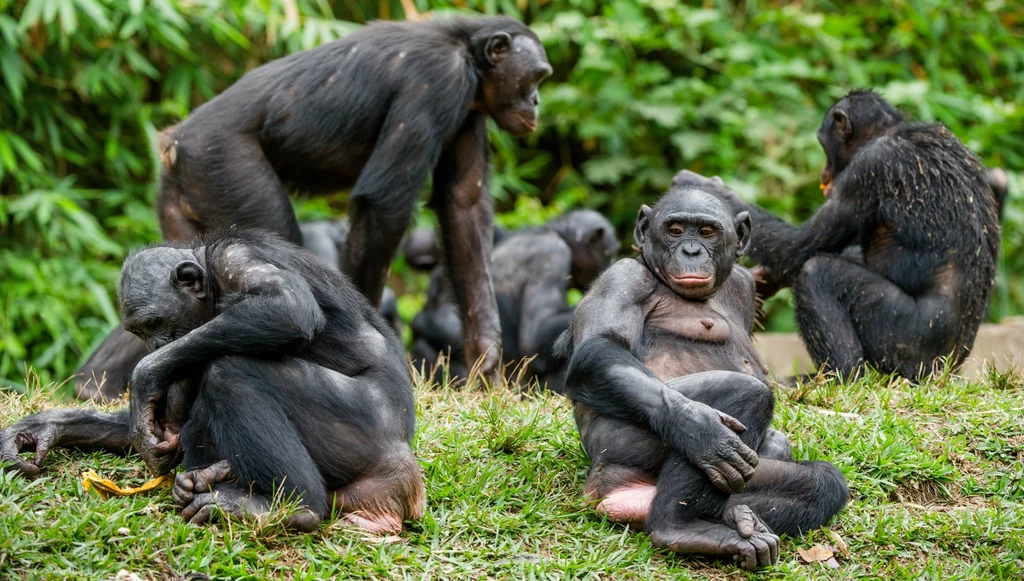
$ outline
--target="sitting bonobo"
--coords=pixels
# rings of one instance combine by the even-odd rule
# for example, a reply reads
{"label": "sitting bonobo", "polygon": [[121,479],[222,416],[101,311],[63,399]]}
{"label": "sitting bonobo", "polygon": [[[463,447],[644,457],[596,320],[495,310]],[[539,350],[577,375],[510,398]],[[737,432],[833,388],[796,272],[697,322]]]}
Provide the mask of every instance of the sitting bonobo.
{"label": "sitting bonobo", "polygon": [[[413,391],[401,346],[392,329],[348,280],[306,251],[269,233],[232,231],[223,237],[186,246],[157,245],[131,255],[124,264],[119,289],[124,327],[144,340],[151,352],[134,369],[129,410],[107,413],[82,409],[49,410],[26,418],[0,433],[0,462],[10,462],[27,475],[37,474],[48,450],[54,446],[123,451],[131,444],[154,473],[165,474],[182,461],[185,471],[177,475],[172,495],[186,519],[199,524],[209,520],[213,506],[237,516],[265,514],[277,492],[300,507],[285,519],[287,527],[310,532],[334,509],[351,525],[376,533],[401,531],[403,520],[421,517],[426,502],[421,472],[410,445],[415,419]],[[33,461],[19,458],[20,452],[36,451]]]}
{"label": "sitting bonobo", "polygon": [[766,370],[752,343],[755,284],[751,273],[734,263],[749,244],[750,220],[744,212],[734,217],[718,199],[701,190],[673,188],[653,208],[641,207],[634,235],[640,256],[620,260],[600,276],[576,309],[572,326],[559,341],[561,351],[571,357],[565,387],[575,406],[575,415],[583,444],[592,462],[585,492],[611,520],[645,526],[655,545],[682,553],[729,557],[748,569],[770,565],[778,560],[778,533],[797,534],[823,525],[847,503],[848,491],[843,475],[828,462],[794,462],[786,436],[770,428],[774,406],[773,393],[765,382]]}

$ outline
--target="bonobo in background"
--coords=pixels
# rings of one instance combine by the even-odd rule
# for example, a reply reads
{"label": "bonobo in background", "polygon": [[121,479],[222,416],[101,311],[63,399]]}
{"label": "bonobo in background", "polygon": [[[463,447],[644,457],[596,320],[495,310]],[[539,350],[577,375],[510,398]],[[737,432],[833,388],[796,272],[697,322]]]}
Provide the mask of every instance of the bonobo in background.
{"label": "bonobo in background", "polygon": [[565,383],[567,396],[573,400],[582,443],[592,462],[585,492],[611,520],[645,526],[654,545],[681,553],[731,557],[746,569],[768,566],[778,561],[778,533],[796,535],[823,525],[845,505],[849,493],[843,475],[828,462],[793,462],[790,445],[783,434],[771,428],[775,397],[765,381],[766,370],[752,343],[755,283],[750,272],[734,263],[749,245],[751,224],[746,212],[735,215],[711,194],[686,187],[674,187],[653,208],[641,207],[634,235],[640,256],[619,260],[600,276],[575,310],[571,328],[559,340],[557,348],[571,358]]}
{"label": "bonobo in background", "polygon": [[[465,332],[465,349],[470,361],[484,355],[483,372],[495,369],[500,345],[499,319],[488,264],[491,250],[492,208],[487,186],[488,158],[486,119],[489,115],[503,129],[519,137],[533,131],[537,123],[538,84],[552,72],[538,37],[523,24],[505,17],[478,17],[409,22],[377,22],[334,42],[260,66],[161,136],[161,174],[157,203],[162,232],[166,240],[184,241],[217,227],[264,228],[298,244],[302,235],[286,194],[286,187],[316,194],[352,188],[349,204],[351,230],[343,269],[372,304],[379,304],[388,269],[412,216],[419,191],[431,173],[433,188],[430,204],[438,216],[449,269]],[[83,367],[76,390],[81,397],[115,397],[124,391],[125,368],[145,354],[140,344],[117,329]],[[86,382],[105,373],[109,376],[102,389]]]}
{"label": "bonobo in background", "polygon": [[[340,270],[342,268],[341,261],[346,253],[346,245],[350,227],[348,219],[338,219],[307,222],[300,223],[300,229],[302,234],[303,246],[333,268]],[[378,310],[400,338],[403,326],[398,311],[396,295],[392,289],[386,286],[383,290]]]}
{"label": "bonobo in background", "polygon": [[[591,210],[577,210],[560,217],[543,226],[510,234],[495,246],[491,263],[502,329],[503,361],[507,373],[514,374],[523,358],[534,357],[520,379],[525,383],[536,377],[540,385],[561,392],[563,367],[552,360],[551,349],[555,339],[568,327],[573,311],[566,303],[566,292],[569,286],[584,290],[611,261],[619,249],[613,225],[600,214]],[[450,354],[450,373],[452,377],[467,378],[467,361],[458,349],[462,342],[462,327],[456,315],[450,282],[441,270],[434,269],[426,305],[412,322],[414,342],[412,352],[414,367],[430,369],[437,362],[439,354]]]}
{"label": "bonobo in background", "polygon": [[[977,157],[941,124],[910,123],[877,93],[856,89],[828,110],[817,135],[828,158],[821,179],[827,202],[803,225],[794,227],[761,208],[746,203],[718,181],[685,171],[677,174],[673,184],[702,186],[721,198],[734,212],[749,211],[754,225],[750,254],[758,266],[759,294],[769,296],[779,288],[792,285],[799,331],[815,364],[848,376],[856,374],[866,362],[884,373],[896,372],[911,379],[930,373],[940,357],[949,356],[958,367],[971,350],[993,288],[1000,237],[996,200],[985,169]],[[843,252],[858,244],[860,252]]]}
{"label": "bonobo in background", "polygon": [[[237,516],[267,512],[276,489],[297,500],[301,508],[284,522],[295,530],[311,531],[334,509],[352,525],[377,533],[401,531],[403,520],[419,518],[426,502],[419,466],[410,446],[415,420],[412,386],[401,345],[380,315],[347,280],[305,250],[266,233],[233,231],[225,237],[183,246],[160,245],[132,254],[125,262],[119,287],[123,324],[152,350],[134,369],[129,410],[107,413],[81,409],[49,410],[26,418],[0,432],[0,459],[29,475],[36,475],[51,446],[122,451],[131,445],[155,474],[165,474],[181,462],[186,470],[177,475],[172,496],[186,519],[199,524],[210,519],[212,505]],[[34,461],[21,460],[18,453],[36,450]]]}

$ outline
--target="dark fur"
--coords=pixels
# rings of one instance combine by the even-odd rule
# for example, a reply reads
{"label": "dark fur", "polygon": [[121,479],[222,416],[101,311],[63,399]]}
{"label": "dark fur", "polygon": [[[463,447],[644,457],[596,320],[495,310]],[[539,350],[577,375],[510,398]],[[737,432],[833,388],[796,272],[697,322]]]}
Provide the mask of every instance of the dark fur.
{"label": "dark fur", "polygon": [[[855,90],[828,110],[818,135],[829,161],[822,175],[832,193],[812,219],[796,228],[761,208],[745,203],[718,183],[708,185],[732,203],[734,211],[750,211],[755,226],[749,255],[768,270],[771,287],[793,286],[799,330],[815,362],[844,375],[856,374],[865,362],[884,372],[897,372],[912,379],[930,373],[940,357],[951,356],[953,365],[958,367],[970,352],[993,287],[1000,236],[996,200],[981,162],[943,125],[906,122],[878,93]],[[858,245],[860,252],[843,253]]]}
{"label": "dark fur", "polygon": [[[575,403],[576,419],[584,446],[592,462],[586,493],[597,500],[632,486],[658,487],[648,516],[640,515],[655,544],[682,552],[701,552],[692,547],[702,546],[717,556],[741,555],[745,567],[766,566],[771,560],[767,546],[778,543],[770,534],[745,542],[725,516],[745,505],[777,533],[798,534],[823,525],[845,505],[849,496],[844,477],[826,462],[794,462],[786,438],[771,428],[775,397],[765,382],[765,368],[753,346],[754,282],[749,272],[733,263],[747,245],[750,224],[744,213],[733,217],[719,201],[705,192],[681,186],[670,191],[654,208],[642,207],[634,240],[641,256],[620,260],[599,277],[576,310],[571,329],[560,338],[557,347],[569,361],[565,392]],[[722,424],[719,411],[741,422],[747,429],[738,435]],[[710,471],[736,474],[714,482]]]}
{"label": "dark fur", "polygon": [[[619,249],[612,224],[594,211],[582,210],[569,213],[543,226],[502,236],[492,255],[492,266],[502,331],[502,360],[508,375],[521,371],[517,367],[524,358],[533,357],[522,376],[524,382],[536,378],[540,385],[561,392],[564,367],[553,360],[552,347],[558,336],[568,327],[572,317],[572,308],[566,305],[566,292],[570,286],[585,289],[601,270],[607,266]],[[462,327],[457,317],[449,282],[441,269],[434,269],[426,305],[413,321],[413,366],[428,368],[436,363],[439,354],[450,354],[450,375],[465,378],[469,372],[460,348],[462,341]]]}
{"label": "dark fur", "polygon": [[[296,499],[316,517],[296,527],[307,530],[330,512],[330,492],[346,496],[345,490],[372,478],[380,498],[353,500],[339,510],[372,510],[379,502],[390,503],[398,521],[421,514],[423,499],[419,471],[409,446],[416,425],[413,392],[401,345],[392,329],[345,277],[306,251],[267,233],[233,230],[225,236],[179,245],[162,244],[131,255],[125,262],[119,291],[124,325],[157,349],[135,368],[130,410],[109,414],[81,410],[51,410],[28,418],[0,433],[0,460],[13,460],[26,445],[60,446],[123,450],[130,442],[156,473],[167,472],[181,457],[186,471],[200,470],[226,458],[240,487],[267,502],[277,488]],[[181,452],[154,453],[153,444],[180,431]],[[147,416],[156,432],[147,435]],[[226,487],[224,499],[238,498]]]}

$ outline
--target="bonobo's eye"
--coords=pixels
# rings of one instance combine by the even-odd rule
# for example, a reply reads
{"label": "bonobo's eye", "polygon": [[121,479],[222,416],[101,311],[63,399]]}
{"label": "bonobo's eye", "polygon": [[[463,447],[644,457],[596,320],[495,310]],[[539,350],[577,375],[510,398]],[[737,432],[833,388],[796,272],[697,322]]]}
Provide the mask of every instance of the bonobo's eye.
{"label": "bonobo's eye", "polygon": [[709,226],[705,226],[700,228],[699,232],[698,232],[701,237],[706,238],[713,238],[716,234],[715,229]]}
{"label": "bonobo's eye", "polygon": [[668,232],[670,236],[678,238],[685,234],[685,229],[679,225],[674,224],[669,227]]}

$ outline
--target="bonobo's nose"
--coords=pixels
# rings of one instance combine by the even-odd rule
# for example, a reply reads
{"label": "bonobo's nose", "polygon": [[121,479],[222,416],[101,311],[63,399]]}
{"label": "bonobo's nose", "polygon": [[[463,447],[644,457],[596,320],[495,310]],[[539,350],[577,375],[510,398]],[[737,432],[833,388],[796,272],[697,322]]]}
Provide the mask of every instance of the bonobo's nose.
{"label": "bonobo's nose", "polygon": [[700,245],[695,242],[686,242],[682,245],[682,249],[684,253],[688,256],[695,256],[699,254],[701,249]]}

